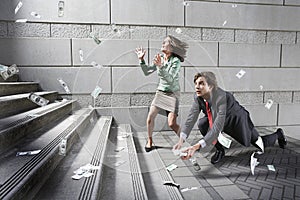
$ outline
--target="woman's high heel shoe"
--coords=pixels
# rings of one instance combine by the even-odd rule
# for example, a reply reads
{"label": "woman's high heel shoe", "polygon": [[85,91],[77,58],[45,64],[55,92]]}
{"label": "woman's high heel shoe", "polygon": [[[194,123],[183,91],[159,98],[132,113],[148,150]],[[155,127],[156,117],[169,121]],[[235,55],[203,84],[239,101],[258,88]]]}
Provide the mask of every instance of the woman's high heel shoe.
{"label": "woman's high heel shoe", "polygon": [[153,146],[149,147],[147,147],[148,141],[147,141],[145,146],[145,150],[146,152],[150,152],[152,150]]}

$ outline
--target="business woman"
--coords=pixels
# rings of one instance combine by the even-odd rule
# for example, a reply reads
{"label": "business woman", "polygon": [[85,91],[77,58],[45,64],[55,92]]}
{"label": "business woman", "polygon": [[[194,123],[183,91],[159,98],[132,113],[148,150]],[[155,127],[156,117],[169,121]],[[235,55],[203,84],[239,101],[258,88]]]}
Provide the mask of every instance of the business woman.
{"label": "business woman", "polygon": [[147,142],[145,146],[145,151],[148,152],[152,150],[153,144],[152,133],[153,135],[154,123],[155,119],[159,111],[162,110],[166,111],[168,119],[168,124],[171,129],[179,136],[180,131],[180,127],[176,121],[178,113],[179,102],[180,92],[179,75],[181,64],[186,56],[187,44],[172,36],[169,35],[163,40],[161,49],[162,55],[158,53],[154,57],[152,65],[147,65],[144,60],[144,58],[146,51],[141,47],[136,49],[135,51],[139,60],[140,60],[140,65],[146,77],[156,71],[158,75],[159,79],[159,83],[156,92],[155,96],[151,104],[147,119],[147,126],[148,138]]}

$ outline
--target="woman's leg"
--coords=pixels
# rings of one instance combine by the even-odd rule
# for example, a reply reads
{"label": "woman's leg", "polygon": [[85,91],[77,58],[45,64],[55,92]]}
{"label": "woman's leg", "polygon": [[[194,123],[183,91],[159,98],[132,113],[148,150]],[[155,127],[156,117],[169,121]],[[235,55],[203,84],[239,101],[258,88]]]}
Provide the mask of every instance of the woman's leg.
{"label": "woman's leg", "polygon": [[176,121],[177,117],[177,114],[176,114],[172,112],[171,111],[168,115],[168,124],[171,129],[180,137],[180,127],[177,123]]}
{"label": "woman's leg", "polygon": [[151,105],[150,110],[148,114],[147,120],[147,124],[148,138],[146,146],[147,148],[151,148],[152,146],[152,135],[154,127],[154,122],[157,115],[159,111],[160,110],[156,107]]}

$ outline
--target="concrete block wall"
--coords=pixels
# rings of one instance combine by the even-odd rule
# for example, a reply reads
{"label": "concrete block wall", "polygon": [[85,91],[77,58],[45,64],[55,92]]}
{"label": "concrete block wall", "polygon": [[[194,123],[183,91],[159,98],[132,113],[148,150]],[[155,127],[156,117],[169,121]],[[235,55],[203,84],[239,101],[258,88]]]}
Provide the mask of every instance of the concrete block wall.
{"label": "concrete block wall", "polygon": [[[15,63],[20,67],[20,78],[25,81],[38,81],[44,90],[57,90],[63,97],[76,99],[84,106],[93,105],[116,115],[117,120],[131,119],[139,130],[145,129],[145,113],[152,100],[157,84],[157,74],[144,77],[133,49],[141,45],[147,50],[146,61],[151,63],[154,54],[160,51],[161,42],[168,33],[183,40],[189,44],[186,61],[182,64],[180,81],[181,87],[181,110],[179,118],[180,123],[184,121],[192,100],[193,88],[193,76],[197,71],[210,70],[216,73],[221,87],[232,92],[240,102],[250,111],[255,124],[261,126],[279,126],[296,127],[300,126],[300,79],[300,20],[300,3],[295,0],[195,0],[191,1],[177,0],[127,0],[88,0],[83,3],[79,0],[67,1],[59,1],[25,0],[19,10],[15,13],[19,0],[1,0],[0,5],[0,63],[8,65]],[[59,77],[69,85],[72,94],[67,94],[58,82]],[[90,94],[97,85],[102,88],[102,93],[94,100]],[[166,118],[160,116],[157,121],[158,129],[166,129]],[[275,102],[270,110],[263,107],[269,98]],[[247,73],[240,79],[235,76],[242,69]],[[98,45],[90,36],[90,32],[102,42]],[[63,4],[63,16],[59,16],[59,6]],[[26,23],[15,22],[20,19],[27,19]]]}

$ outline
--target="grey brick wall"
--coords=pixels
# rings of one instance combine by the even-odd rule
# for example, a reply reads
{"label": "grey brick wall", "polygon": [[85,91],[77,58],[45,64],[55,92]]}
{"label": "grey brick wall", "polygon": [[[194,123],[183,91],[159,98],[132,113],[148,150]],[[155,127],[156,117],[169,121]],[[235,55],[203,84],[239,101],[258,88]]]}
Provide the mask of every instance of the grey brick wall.
{"label": "grey brick wall", "polygon": [[[15,14],[16,1],[4,0],[0,4],[0,63],[8,65],[15,63],[20,67],[20,78],[25,81],[39,81],[43,90],[57,90],[65,97],[77,99],[82,106],[94,105],[105,109],[114,108],[113,113],[121,119],[126,119],[121,113],[114,110],[133,108],[132,115],[138,116],[137,111],[139,107],[146,113],[154,95],[158,78],[156,74],[144,77],[133,49],[141,45],[147,50],[146,61],[151,63],[154,55],[160,49],[162,40],[166,35],[170,34],[183,40],[189,44],[187,57],[180,70],[181,98],[182,111],[179,117],[183,121],[192,101],[193,91],[193,76],[196,71],[211,70],[216,73],[221,87],[234,93],[235,97],[253,113],[254,121],[259,125],[300,125],[297,117],[289,124],[285,121],[286,113],[284,109],[289,107],[294,116],[299,116],[300,90],[300,48],[299,44],[300,38],[300,3],[296,0],[223,0],[199,0],[189,1],[179,0],[153,1],[143,0],[87,0],[84,4],[78,0],[70,2],[64,1],[64,16],[58,16],[58,1],[25,0],[19,11]],[[56,79],[61,77],[70,87],[72,94],[67,95]],[[103,89],[101,95],[94,101],[90,94],[97,85]],[[275,102],[271,109],[260,111],[269,98]],[[90,31],[101,41],[98,45],[90,36]],[[247,73],[240,79],[235,76],[242,69]],[[19,19],[27,19],[27,23],[15,23]],[[31,12],[39,13],[40,18],[32,16]],[[141,128],[145,125],[138,121],[136,126]],[[91,64],[98,63],[97,67]],[[83,53],[82,59],[79,52]],[[271,116],[267,119],[264,115]],[[287,102],[291,106],[285,106]]]}

